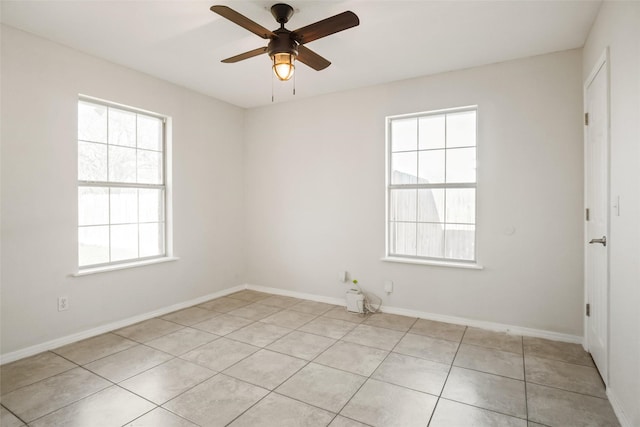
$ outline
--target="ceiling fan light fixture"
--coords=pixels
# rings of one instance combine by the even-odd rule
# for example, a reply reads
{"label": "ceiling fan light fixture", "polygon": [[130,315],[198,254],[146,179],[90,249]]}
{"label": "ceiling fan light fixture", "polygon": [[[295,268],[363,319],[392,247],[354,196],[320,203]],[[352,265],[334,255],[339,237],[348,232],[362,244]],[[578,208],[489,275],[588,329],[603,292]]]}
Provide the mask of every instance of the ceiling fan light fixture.
{"label": "ceiling fan light fixture", "polygon": [[288,53],[276,53],[272,55],[273,63],[273,69],[274,73],[279,80],[283,81],[287,81],[293,76],[295,69],[294,60],[295,62],[295,55]]}

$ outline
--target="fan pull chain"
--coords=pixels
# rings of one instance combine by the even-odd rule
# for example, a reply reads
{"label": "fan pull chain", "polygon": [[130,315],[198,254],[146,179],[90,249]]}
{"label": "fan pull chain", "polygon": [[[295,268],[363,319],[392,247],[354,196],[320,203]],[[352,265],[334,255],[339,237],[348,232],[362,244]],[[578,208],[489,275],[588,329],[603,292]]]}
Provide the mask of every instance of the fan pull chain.
{"label": "fan pull chain", "polygon": [[271,88],[272,94],[271,98],[272,104],[274,101],[274,75],[273,73],[269,73],[271,74]]}
{"label": "fan pull chain", "polygon": [[294,82],[293,80],[293,94],[295,97],[296,91],[296,73],[294,73],[293,78]]}

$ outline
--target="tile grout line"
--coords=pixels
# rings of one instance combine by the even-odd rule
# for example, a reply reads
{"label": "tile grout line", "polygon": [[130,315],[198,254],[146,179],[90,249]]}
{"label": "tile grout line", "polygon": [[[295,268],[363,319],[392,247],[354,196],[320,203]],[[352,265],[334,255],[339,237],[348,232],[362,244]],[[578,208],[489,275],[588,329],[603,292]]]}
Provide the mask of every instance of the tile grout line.
{"label": "tile grout line", "polygon": [[430,424],[436,411],[441,398],[447,383],[452,370],[454,365],[455,360],[462,344],[465,335],[469,327],[465,326],[463,333],[457,346],[456,351],[451,361],[448,372],[439,394],[437,398],[436,403],[432,412],[426,425],[428,427]]}
{"label": "tile grout line", "polygon": [[522,336],[521,341],[522,352],[523,374],[524,381],[525,403],[525,414],[528,425],[529,419],[529,412],[528,401],[527,386],[526,365],[525,356],[524,339]]}

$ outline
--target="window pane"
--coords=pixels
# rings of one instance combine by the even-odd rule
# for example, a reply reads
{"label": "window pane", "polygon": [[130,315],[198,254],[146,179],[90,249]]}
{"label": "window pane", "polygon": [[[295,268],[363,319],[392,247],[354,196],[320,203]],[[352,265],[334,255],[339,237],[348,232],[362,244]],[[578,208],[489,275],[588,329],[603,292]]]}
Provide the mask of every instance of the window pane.
{"label": "window pane", "polygon": [[440,258],[444,257],[444,224],[418,224],[417,232],[418,234],[418,238],[417,255],[425,257]]}
{"label": "window pane", "polygon": [[444,222],[444,189],[420,189],[418,192],[418,222],[437,222],[439,223]]}
{"label": "window pane", "polygon": [[476,182],[476,148],[460,148],[458,149],[447,150],[446,155],[446,183],[471,183]]}
{"label": "window pane", "polygon": [[416,150],[417,148],[417,118],[410,118],[406,119],[395,119],[391,121],[391,130],[392,152]]}
{"label": "window pane", "polygon": [[103,144],[99,144],[79,141],[78,146],[78,179],[81,181],[107,181],[107,146]]}
{"label": "window pane", "polygon": [[475,224],[475,189],[446,189],[446,223],[456,223]]}
{"label": "window pane", "polygon": [[109,221],[109,209],[108,188],[98,187],[78,187],[78,223],[80,226],[89,225],[107,225]]}
{"label": "window pane", "polygon": [[119,182],[136,183],[136,150],[132,148],[127,148],[115,146],[109,146],[109,181]]}
{"label": "window pane", "polygon": [[417,181],[417,152],[410,152],[406,153],[392,153],[391,182],[393,184],[415,184]]}
{"label": "window pane", "polygon": [[117,225],[111,226],[111,261],[115,261],[131,259],[138,257],[138,227],[137,223],[132,225]]}
{"label": "window pane", "polygon": [[161,184],[163,179],[162,172],[162,153],[158,152],[139,150],[137,153],[138,179],[138,183],[155,184]]}
{"label": "window pane", "polygon": [[445,257],[462,260],[475,260],[475,226],[469,225],[465,225],[447,224],[445,232]]}
{"label": "window pane", "polygon": [[140,148],[158,151],[162,151],[162,120],[152,117],[141,115],[137,115],[137,147]]}
{"label": "window pane", "polygon": [[139,225],[140,239],[140,257],[147,257],[160,255],[164,254],[164,223],[148,223]]}
{"label": "window pane", "polygon": [[447,148],[461,147],[476,146],[476,111],[468,111],[459,113],[447,114],[446,119],[446,130]]}
{"label": "window pane", "polygon": [[136,114],[132,112],[109,108],[109,129],[108,133],[109,144],[132,147],[136,147]]}
{"label": "window pane", "polygon": [[416,224],[414,223],[390,222],[390,241],[391,251],[393,254],[404,255],[416,255]]}
{"label": "window pane", "polygon": [[109,226],[94,226],[92,227],[80,227],[78,231],[79,249],[79,265],[83,266],[106,263],[109,262]]}
{"label": "window pane", "polygon": [[391,194],[390,219],[393,221],[416,221],[416,200],[417,190],[412,189],[410,190],[391,190]]}
{"label": "window pane", "polygon": [[157,189],[139,189],[139,202],[139,222],[155,222],[164,221],[164,197],[163,190]]}
{"label": "window pane", "polygon": [[419,183],[423,184],[444,183],[445,175],[445,150],[436,150],[432,151],[424,151],[419,153]]}
{"label": "window pane", "polygon": [[107,141],[107,107],[100,105],[79,101],[78,106],[78,140],[106,143]]}
{"label": "window pane", "polygon": [[419,150],[428,149],[434,149],[445,148],[445,115],[435,115],[433,116],[427,116],[419,118]]}
{"label": "window pane", "polygon": [[137,189],[123,188],[111,188],[110,197],[110,202],[111,224],[136,223],[138,220],[137,204],[138,206],[137,195]]}

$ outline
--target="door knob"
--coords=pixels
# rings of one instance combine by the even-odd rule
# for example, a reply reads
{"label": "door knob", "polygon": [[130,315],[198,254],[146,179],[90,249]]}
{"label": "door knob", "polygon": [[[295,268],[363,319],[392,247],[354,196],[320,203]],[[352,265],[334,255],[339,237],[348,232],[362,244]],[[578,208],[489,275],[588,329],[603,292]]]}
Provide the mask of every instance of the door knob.
{"label": "door knob", "polygon": [[604,246],[606,246],[606,242],[607,242],[606,236],[601,237],[603,238],[597,239],[593,239],[589,241],[590,244],[599,243],[603,245]]}

